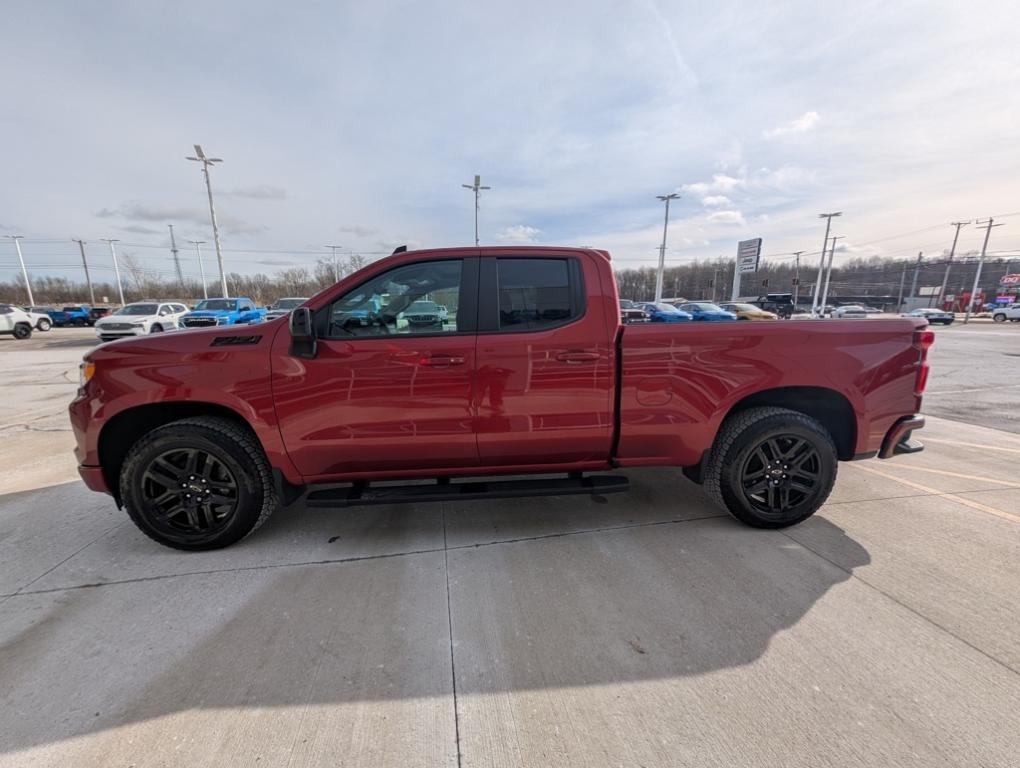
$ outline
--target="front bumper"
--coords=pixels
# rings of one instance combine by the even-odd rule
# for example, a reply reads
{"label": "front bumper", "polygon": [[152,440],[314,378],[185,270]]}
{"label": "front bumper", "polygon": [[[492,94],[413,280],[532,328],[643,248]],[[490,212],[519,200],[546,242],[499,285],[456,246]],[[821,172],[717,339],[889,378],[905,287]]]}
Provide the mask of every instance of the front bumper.
{"label": "front bumper", "polygon": [[916,430],[923,428],[926,420],[921,416],[915,415],[906,417],[897,422],[887,433],[877,457],[884,459],[903,453],[915,453],[924,449],[923,444],[912,438],[912,433]]}
{"label": "front bumper", "polygon": [[133,327],[128,329],[113,329],[97,325],[95,329],[97,337],[105,341],[142,335],[146,335],[146,330],[144,326]]}
{"label": "front bumper", "polygon": [[101,466],[78,465],[78,472],[86,486],[93,491],[107,493],[111,493],[110,489],[107,484]]}

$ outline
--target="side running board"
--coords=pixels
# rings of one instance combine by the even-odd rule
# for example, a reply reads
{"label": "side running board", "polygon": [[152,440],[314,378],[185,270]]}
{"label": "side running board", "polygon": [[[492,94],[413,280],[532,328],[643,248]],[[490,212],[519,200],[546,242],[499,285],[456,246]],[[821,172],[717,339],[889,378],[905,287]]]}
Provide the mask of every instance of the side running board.
{"label": "side running board", "polygon": [[434,501],[446,501],[569,495],[599,495],[626,491],[629,487],[628,477],[612,475],[597,475],[583,476],[571,475],[560,478],[509,480],[494,480],[453,482],[443,479],[430,484],[389,485],[373,486],[368,483],[356,483],[346,486],[310,490],[304,498],[305,506],[334,508],[362,505]]}

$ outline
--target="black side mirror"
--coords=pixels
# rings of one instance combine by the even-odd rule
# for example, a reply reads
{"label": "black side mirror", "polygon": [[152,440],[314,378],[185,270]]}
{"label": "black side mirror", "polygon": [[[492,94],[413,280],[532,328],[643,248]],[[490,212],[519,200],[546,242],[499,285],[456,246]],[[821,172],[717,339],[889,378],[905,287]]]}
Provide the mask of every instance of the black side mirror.
{"label": "black side mirror", "polygon": [[316,337],[311,310],[306,307],[300,307],[293,310],[289,317],[289,326],[291,334],[291,354],[298,357],[311,358],[316,357]]}

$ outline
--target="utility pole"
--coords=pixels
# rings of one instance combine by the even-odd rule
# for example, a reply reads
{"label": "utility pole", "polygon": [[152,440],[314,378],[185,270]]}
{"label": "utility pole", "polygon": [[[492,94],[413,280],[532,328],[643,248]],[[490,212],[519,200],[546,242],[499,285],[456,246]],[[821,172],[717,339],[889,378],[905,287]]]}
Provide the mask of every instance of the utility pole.
{"label": "utility pole", "polygon": [[831,239],[832,244],[830,249],[823,290],[820,303],[820,313],[824,316],[831,276],[832,267],[837,240],[846,238],[844,236],[833,236]]}
{"label": "utility pole", "polygon": [[663,283],[669,214],[670,200],[679,199],[680,195],[676,193],[671,193],[666,195],[656,195],[657,199],[665,202],[665,214],[663,236],[662,244],[660,248],[659,261],[656,279],[655,298],[655,302],[661,302],[662,298]]}
{"label": "utility pole", "polygon": [[798,252],[794,252],[793,254],[795,258],[795,272],[793,284],[793,292],[792,303],[795,310],[797,308],[799,295],[799,283],[800,285],[799,277],[800,257],[805,252],[802,251]]}
{"label": "utility pole", "polygon": [[[986,230],[979,262],[965,316],[964,323],[968,323],[972,312],[976,296],[980,283],[980,279],[989,240],[991,229],[998,226],[1002,226],[1002,224],[994,224],[993,219],[989,217],[982,226],[978,226]],[[982,220],[977,220],[974,224],[982,224]]]}
{"label": "utility pole", "polygon": [[194,245],[196,249],[199,263],[201,280],[202,284],[203,298],[208,299],[206,276],[204,270],[204,263],[200,246],[207,241],[195,240],[189,240],[188,242]]}
{"label": "utility pole", "polygon": [[462,187],[473,191],[475,202],[474,222],[475,236],[475,246],[479,246],[479,232],[478,223],[480,203],[480,191],[485,190],[491,190],[490,186],[482,186],[480,182],[480,175],[476,174],[474,177],[474,181],[473,185],[461,184]]}
{"label": "utility pole", "polygon": [[79,239],[72,239],[73,242],[77,242],[79,245],[85,273],[90,295],[91,305],[89,306],[95,306],[95,296],[91,279],[88,266],[84,246],[86,241]]}
{"label": "utility pole", "polygon": [[184,289],[184,281],[174,235],[174,228],[172,224],[168,224],[170,234],[171,246],[170,250],[174,261],[175,271],[179,285]]}
{"label": "utility pole", "polygon": [[332,253],[332,258],[334,277],[334,282],[339,282],[340,278],[339,267],[337,256],[337,248],[343,249],[341,245],[325,245],[322,247],[331,249]]}
{"label": "utility pole", "polygon": [[961,227],[971,223],[969,220],[964,222],[950,222],[956,228],[950,253],[947,261],[943,279],[938,298],[938,307],[943,306],[945,294],[950,272],[950,268],[953,260]]}
{"label": "utility pole", "polygon": [[826,252],[828,245],[831,222],[832,218],[841,216],[843,212],[827,213],[819,214],[819,218],[826,218],[827,222],[817,277],[814,287],[812,302],[812,317],[818,317],[817,307],[819,289],[822,282],[823,271],[825,262]]}
{"label": "utility pole", "polygon": [[26,288],[30,307],[35,305],[31,286],[20,245],[20,241],[24,236],[4,235],[13,241],[16,249]]}
{"label": "utility pole", "polygon": [[923,252],[919,252],[918,255],[913,276],[909,298],[911,301],[915,298],[920,268],[923,258]]}
{"label": "utility pole", "polygon": [[907,265],[905,261],[902,271],[897,303],[897,313],[902,312],[903,294],[905,283],[905,278],[907,269]]}
{"label": "utility pole", "polygon": [[222,294],[224,298],[229,298],[223,262],[222,252],[218,230],[218,226],[211,188],[209,169],[210,165],[223,162],[221,158],[212,158],[206,157],[200,145],[193,145],[196,155],[185,158],[192,161],[201,162],[207,188],[214,239],[220,276]]}
{"label": "utility pole", "polygon": [[122,286],[121,277],[119,270],[119,266],[116,253],[114,243],[120,241],[117,239],[104,238],[100,240],[108,242],[114,267],[120,301],[121,306],[125,305],[125,300]]}

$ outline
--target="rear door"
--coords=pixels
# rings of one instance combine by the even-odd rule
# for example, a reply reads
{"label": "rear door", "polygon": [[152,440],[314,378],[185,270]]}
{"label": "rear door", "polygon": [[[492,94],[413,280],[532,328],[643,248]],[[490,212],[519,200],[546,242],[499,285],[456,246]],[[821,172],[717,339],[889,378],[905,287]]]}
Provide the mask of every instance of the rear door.
{"label": "rear door", "polygon": [[[406,263],[369,278],[316,312],[317,352],[313,359],[293,357],[289,351],[290,335],[285,329],[275,336],[272,370],[274,399],[283,439],[294,463],[305,477],[322,479],[352,473],[375,473],[477,466],[478,453],[472,421],[471,400],[476,343],[478,258],[436,258]],[[416,300],[431,300],[448,306],[449,316],[442,324],[410,323],[402,312]]]}
{"label": "rear door", "polygon": [[476,428],[480,461],[487,466],[557,464],[605,459],[609,455],[612,429],[612,348],[604,318],[598,308],[587,304],[588,291],[600,296],[599,275],[589,257],[554,253],[482,258],[479,297],[479,329],[475,388]]}

